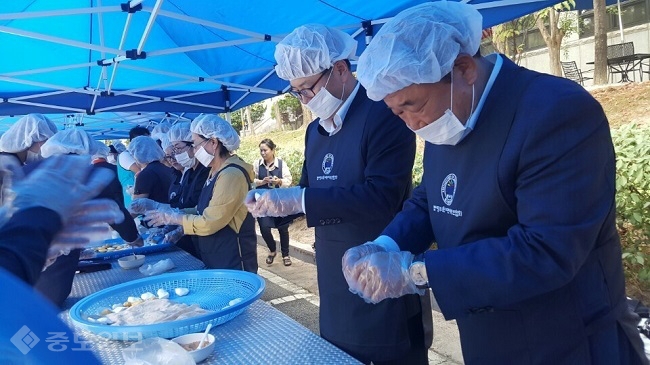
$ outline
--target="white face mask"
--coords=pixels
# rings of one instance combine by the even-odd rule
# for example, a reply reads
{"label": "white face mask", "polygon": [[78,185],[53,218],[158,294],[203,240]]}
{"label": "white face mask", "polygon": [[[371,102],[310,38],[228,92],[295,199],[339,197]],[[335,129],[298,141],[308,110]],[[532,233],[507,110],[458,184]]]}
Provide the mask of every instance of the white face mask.
{"label": "white face mask", "polygon": [[186,168],[190,168],[194,166],[195,162],[195,158],[190,158],[189,155],[187,151],[186,151],[176,155],[175,156],[176,161],[183,167]]}
{"label": "white face mask", "polygon": [[116,164],[116,158],[113,154],[107,156],[107,162],[111,164]]}
{"label": "white face mask", "polygon": [[40,151],[37,153],[30,150],[27,151],[26,162],[27,164],[42,160],[43,159],[40,153]]}
{"label": "white face mask", "polygon": [[[438,145],[455,145],[463,139],[471,130],[461,123],[451,109],[447,109],[441,117],[424,127],[414,131],[414,133],[422,138],[427,142]],[[453,108],[453,73],[452,71],[451,92],[451,108]],[[474,99],[474,85],[472,85],[472,109],[470,113],[470,118],[473,113]]]}
{"label": "white face mask", "polygon": [[204,148],[202,145],[197,152],[195,154],[195,158],[199,160],[200,163],[206,167],[209,167],[210,164],[214,158],[214,156],[209,154]]}
{"label": "white face mask", "polygon": [[332,73],[335,71],[331,70],[325,85],[318,92],[306,105],[311,111],[315,115],[321,119],[325,119],[324,120],[332,118],[334,114],[339,107],[343,102],[342,98],[340,99],[333,96],[326,88]]}

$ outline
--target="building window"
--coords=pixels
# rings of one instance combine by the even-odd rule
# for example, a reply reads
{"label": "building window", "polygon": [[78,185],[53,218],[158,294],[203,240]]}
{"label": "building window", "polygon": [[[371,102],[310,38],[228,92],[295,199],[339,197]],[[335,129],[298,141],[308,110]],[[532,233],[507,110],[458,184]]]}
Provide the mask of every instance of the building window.
{"label": "building window", "polygon": [[[621,2],[621,17],[624,28],[630,27],[641,24],[650,22],[649,12],[648,11],[649,7],[648,3],[650,0],[628,0]],[[586,38],[594,35],[594,17],[593,10],[583,11],[579,14],[580,23],[580,30],[579,34],[580,38]],[[617,11],[617,5],[607,6],[607,12],[605,22],[606,31],[609,32],[619,30],[619,19]]]}

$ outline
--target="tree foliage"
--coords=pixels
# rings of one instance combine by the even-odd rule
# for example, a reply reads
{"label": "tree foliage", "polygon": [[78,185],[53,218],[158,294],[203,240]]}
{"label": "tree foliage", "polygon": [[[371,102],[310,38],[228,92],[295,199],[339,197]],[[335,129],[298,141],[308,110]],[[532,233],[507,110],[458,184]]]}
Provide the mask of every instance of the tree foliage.
{"label": "tree foliage", "polygon": [[569,36],[578,30],[577,18],[567,11],[575,7],[575,0],[568,0],[554,6],[547,8],[535,13],[536,19],[536,24],[548,48],[550,66],[551,74],[558,76],[562,76],[562,71],[560,61],[560,53],[562,42],[565,36]]}
{"label": "tree foliage", "polygon": [[290,129],[294,129],[300,126],[303,121],[303,111],[302,106],[299,100],[288,93],[276,102],[276,104],[272,110],[272,116],[279,124],[281,128],[279,129],[284,129],[284,126],[291,126]]}
{"label": "tree foliage", "polygon": [[[246,109],[248,108],[250,112],[252,124],[256,122],[261,121],[266,111],[266,106],[262,102],[258,102],[249,106],[239,109],[231,113],[231,123],[233,127],[239,132],[240,132],[246,123]],[[219,114],[222,118],[226,119],[226,114]]]}
{"label": "tree foliage", "polygon": [[650,125],[642,125],[628,124],[612,130],[612,135],[617,155],[616,168],[617,173],[616,186],[617,192],[616,196],[617,226],[621,240],[626,276],[640,287],[647,289],[650,285],[650,217],[648,213],[650,206]]}
{"label": "tree foliage", "polygon": [[551,73],[561,76],[560,55],[562,40],[574,32],[577,32],[578,26],[576,18],[566,10],[571,10],[575,5],[575,0],[569,0],[551,7],[546,8],[535,13],[521,17],[494,27],[493,32],[492,40],[497,51],[505,55],[518,65],[524,52],[524,46],[526,42],[528,33],[531,29],[538,28],[548,48]]}
{"label": "tree foliage", "polygon": [[498,25],[493,28],[492,42],[496,51],[505,55],[517,64],[519,64],[523,53],[528,31],[535,26],[535,17],[528,15],[502,24]]}

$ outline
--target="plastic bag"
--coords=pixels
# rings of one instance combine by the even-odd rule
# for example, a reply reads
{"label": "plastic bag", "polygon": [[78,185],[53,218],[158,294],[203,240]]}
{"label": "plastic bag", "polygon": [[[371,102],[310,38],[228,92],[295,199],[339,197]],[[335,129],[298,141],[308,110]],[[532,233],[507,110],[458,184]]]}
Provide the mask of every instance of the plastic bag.
{"label": "plastic bag", "polygon": [[145,339],[134,344],[129,347],[122,350],[122,356],[126,365],[194,365],[195,363],[192,357],[188,352],[175,342],[157,337]]}
{"label": "plastic bag", "polygon": [[149,264],[141,266],[139,270],[142,274],[149,276],[160,274],[169,270],[174,269],[175,265],[171,259],[165,259],[159,261],[153,265]]}

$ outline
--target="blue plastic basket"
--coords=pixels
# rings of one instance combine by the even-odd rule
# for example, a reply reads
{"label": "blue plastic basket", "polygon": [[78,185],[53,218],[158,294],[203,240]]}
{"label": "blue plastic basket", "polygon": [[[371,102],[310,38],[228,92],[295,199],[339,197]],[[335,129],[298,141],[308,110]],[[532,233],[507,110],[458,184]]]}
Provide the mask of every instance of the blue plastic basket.
{"label": "blue plastic basket", "polygon": [[[222,324],[236,317],[249,305],[261,296],[265,287],[264,279],[253,273],[234,270],[198,270],[164,274],[154,277],[136,280],[106,288],[79,301],[70,309],[69,314],[75,326],[106,338],[116,340],[134,341],[152,337],[173,338],[181,335],[203,331],[210,322],[214,326]],[[97,316],[104,308],[110,308],[113,304],[125,302],[129,296],[140,297],[141,293],[150,292],[155,294],[161,287],[170,293],[170,301],[187,304],[197,304],[202,308],[213,312],[192,318],[156,324],[133,326],[115,326],[88,321],[88,316]],[[189,288],[189,294],[183,297],[175,295],[174,288]],[[243,299],[234,305],[228,303],[237,298]]]}

